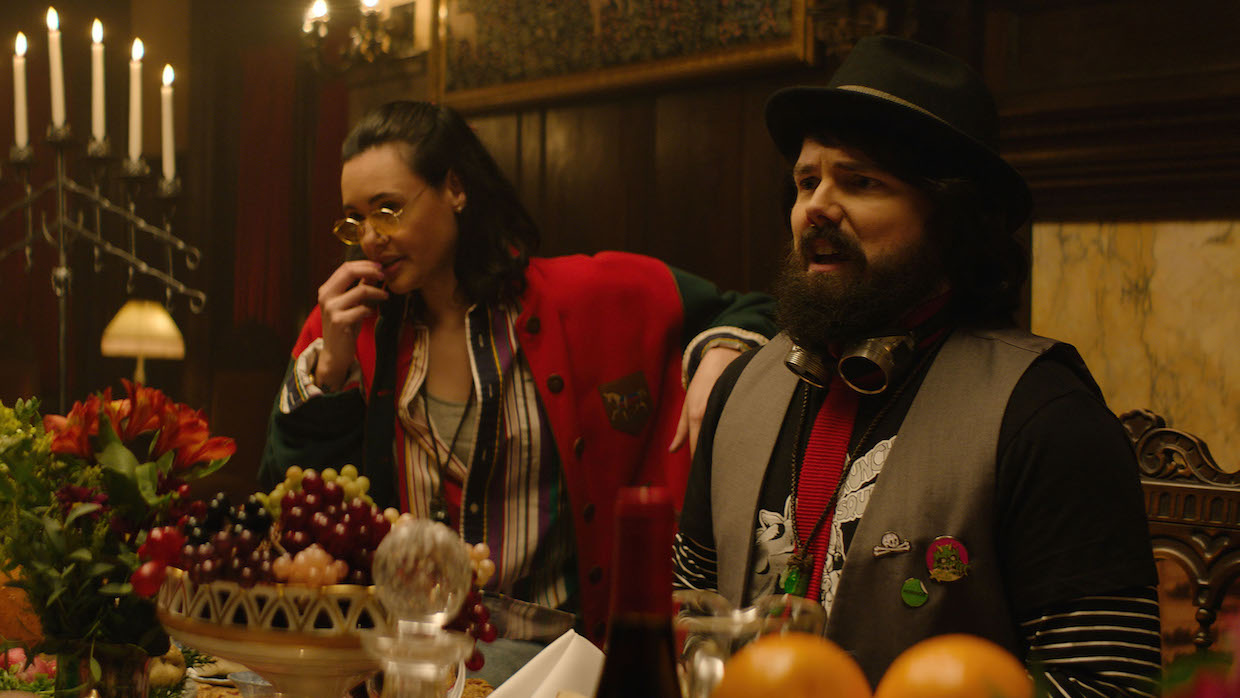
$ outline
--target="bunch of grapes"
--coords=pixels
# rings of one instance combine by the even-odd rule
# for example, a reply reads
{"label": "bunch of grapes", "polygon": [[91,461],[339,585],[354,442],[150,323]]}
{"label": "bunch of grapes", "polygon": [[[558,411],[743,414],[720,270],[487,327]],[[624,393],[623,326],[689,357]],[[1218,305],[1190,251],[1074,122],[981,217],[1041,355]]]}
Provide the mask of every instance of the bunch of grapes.
{"label": "bunch of grapes", "polygon": [[497,636],[497,629],[490,621],[490,614],[483,602],[480,590],[489,580],[495,571],[494,563],[489,559],[490,553],[489,547],[485,542],[471,546],[470,553],[472,572],[471,589],[466,598],[458,615],[444,626],[449,629],[466,632],[475,639],[475,648],[464,664],[469,671],[477,671],[485,665],[485,658],[476,646],[478,640],[487,643],[493,642]]}
{"label": "bunch of grapes", "polygon": [[252,494],[243,505],[233,508],[226,493],[219,492],[207,503],[205,515],[183,517],[181,529],[186,539],[180,555],[179,566],[186,570],[195,583],[205,583],[222,579],[234,581],[246,587],[265,581],[274,581],[272,563],[277,554],[268,543],[268,536],[273,524],[272,519],[260,497]]}
{"label": "bunch of grapes", "polygon": [[[321,475],[313,469],[289,468],[285,480],[266,496],[269,512],[273,502],[278,509],[278,545],[290,559],[280,565],[280,572],[312,567],[320,569],[313,577],[320,584],[343,582],[370,585],[374,552],[398,515],[392,507],[382,513],[365,492],[369,482],[363,477],[358,477],[355,466],[345,465],[340,474],[329,468]],[[344,564],[345,574],[339,575],[337,562]],[[313,547],[322,552],[303,557]],[[349,493],[355,493],[352,498],[346,499]],[[284,580],[278,572],[277,579]]]}

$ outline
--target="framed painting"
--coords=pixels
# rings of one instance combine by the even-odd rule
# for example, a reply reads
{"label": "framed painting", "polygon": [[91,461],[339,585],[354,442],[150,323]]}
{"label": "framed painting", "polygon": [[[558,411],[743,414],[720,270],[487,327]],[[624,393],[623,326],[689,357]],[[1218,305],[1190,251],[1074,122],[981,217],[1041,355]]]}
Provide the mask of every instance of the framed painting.
{"label": "framed painting", "polygon": [[440,100],[462,111],[473,112],[546,100],[730,72],[813,63],[814,42],[807,11],[807,0],[438,0],[438,84]]}

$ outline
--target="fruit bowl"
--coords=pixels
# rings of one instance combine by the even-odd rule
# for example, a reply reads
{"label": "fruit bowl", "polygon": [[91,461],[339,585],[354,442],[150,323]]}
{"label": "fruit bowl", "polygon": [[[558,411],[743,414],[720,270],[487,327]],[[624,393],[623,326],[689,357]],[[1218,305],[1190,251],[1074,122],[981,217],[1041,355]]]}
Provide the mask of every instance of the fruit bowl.
{"label": "fruit bowl", "polygon": [[378,662],[362,646],[358,629],[388,632],[395,621],[375,594],[375,587],[343,584],[320,587],[264,583],[247,588],[229,580],[195,584],[183,570],[171,568],[156,597],[157,617],[174,639],[208,654],[244,664],[270,682],[279,693],[298,698],[337,698],[380,668]]}

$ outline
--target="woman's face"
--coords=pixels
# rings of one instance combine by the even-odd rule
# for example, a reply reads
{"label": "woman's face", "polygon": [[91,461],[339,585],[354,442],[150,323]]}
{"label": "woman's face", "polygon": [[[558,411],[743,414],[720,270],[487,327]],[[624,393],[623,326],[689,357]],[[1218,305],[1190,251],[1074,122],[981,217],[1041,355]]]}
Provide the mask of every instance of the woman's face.
{"label": "woman's face", "polygon": [[377,234],[368,221],[363,225],[360,245],[368,259],[381,263],[389,292],[400,294],[436,287],[449,294],[455,292],[457,281],[453,270],[458,233],[455,214],[465,203],[465,194],[451,173],[441,188],[433,187],[409,169],[401,155],[404,145],[388,143],[365,150],[344,163],[341,175],[342,206],[345,216],[360,220],[384,207],[400,213],[396,230],[388,238]]}

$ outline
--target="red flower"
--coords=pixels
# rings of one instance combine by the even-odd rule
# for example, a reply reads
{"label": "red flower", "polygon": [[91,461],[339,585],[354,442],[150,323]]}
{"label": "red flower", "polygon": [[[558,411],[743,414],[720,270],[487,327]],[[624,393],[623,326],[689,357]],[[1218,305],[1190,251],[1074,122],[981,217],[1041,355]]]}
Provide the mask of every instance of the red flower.
{"label": "red flower", "polygon": [[97,520],[102,512],[106,511],[108,500],[108,495],[89,488],[70,484],[66,484],[56,491],[55,495],[66,515],[79,503],[93,503],[100,504],[103,508],[88,515],[93,520]]}
{"label": "red flower", "polygon": [[85,402],[75,402],[67,416],[51,415],[44,415],[44,429],[54,435],[50,450],[54,453],[72,455],[88,459],[92,454],[90,438],[97,435],[99,430],[99,414],[102,402],[99,395],[90,395]]}
{"label": "red flower", "polygon": [[236,446],[233,439],[226,437],[211,437],[199,443],[179,448],[175,459],[174,470],[185,470],[197,463],[231,457],[236,452]]}
{"label": "red flower", "polygon": [[162,416],[171,402],[161,391],[131,382],[127,379],[121,379],[130,397],[125,400],[127,418],[123,430],[117,426],[118,434],[123,441],[129,441],[144,433],[158,430],[162,423]]}

